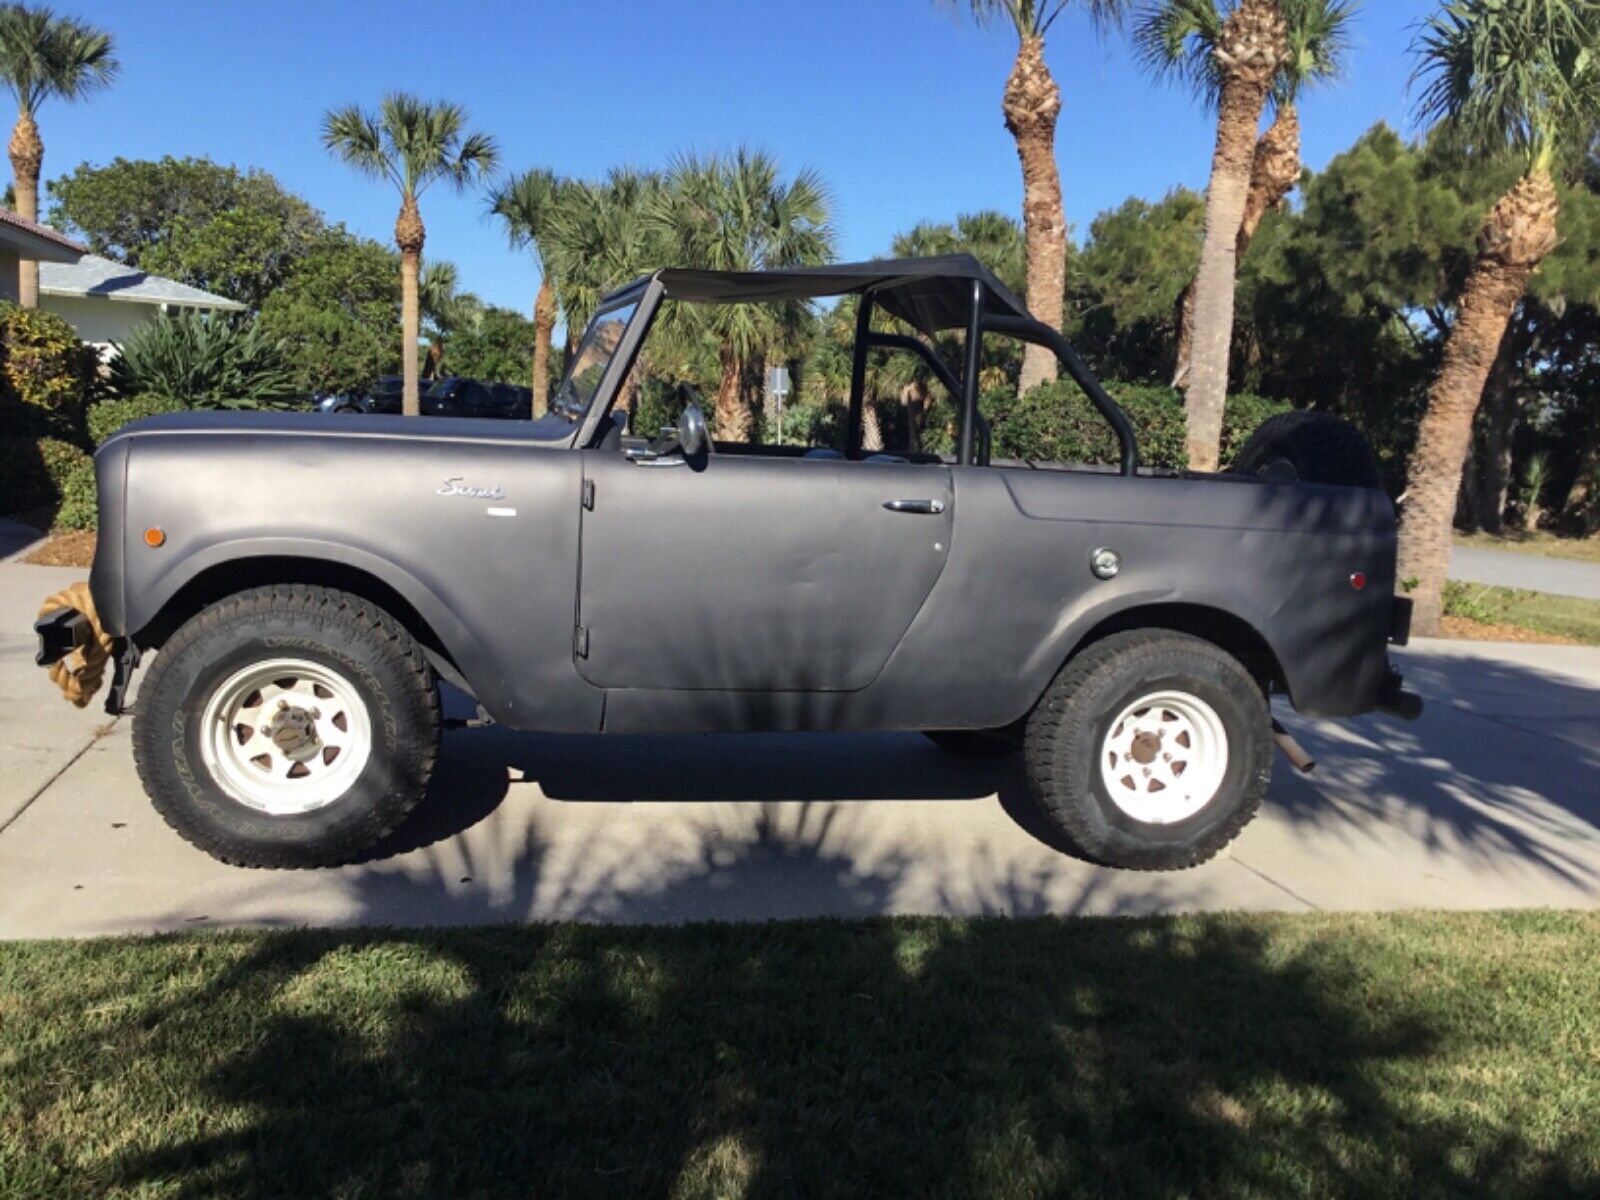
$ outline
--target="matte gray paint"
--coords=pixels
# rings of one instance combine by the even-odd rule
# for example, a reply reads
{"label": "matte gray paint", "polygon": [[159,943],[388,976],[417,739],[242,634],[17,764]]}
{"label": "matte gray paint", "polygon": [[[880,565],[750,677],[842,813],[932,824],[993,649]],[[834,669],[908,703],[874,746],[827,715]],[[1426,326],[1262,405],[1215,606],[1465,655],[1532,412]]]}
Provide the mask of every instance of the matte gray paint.
{"label": "matte gray paint", "polygon": [[[1394,574],[1394,508],[1379,492],[1220,478],[1127,478],[1091,472],[715,456],[702,469],[640,465],[601,451],[572,452],[556,421],[521,425],[379,416],[343,423],[314,414],[204,414],[150,418],[110,440],[97,458],[104,518],[92,588],[111,633],[138,635],[201,570],[244,556],[318,557],[367,571],[402,595],[428,623],[490,714],[511,727],[542,730],[861,729],[994,727],[1025,715],[1077,644],[1102,621],[1135,606],[1180,603],[1211,607],[1249,623],[1275,652],[1296,707],[1312,715],[1347,715],[1373,707],[1383,674]],[[1123,572],[1104,583],[1089,573],[1089,552],[1104,544],[1122,554]],[[884,500],[946,498],[939,516],[888,513]],[[501,500],[438,494],[448,478],[503,492]],[[591,657],[574,657],[580,597]],[[146,525],[167,530],[163,548],[142,544]],[[594,511],[582,508],[584,472],[596,482]],[[1362,593],[1348,586],[1355,570],[1371,580]]]}

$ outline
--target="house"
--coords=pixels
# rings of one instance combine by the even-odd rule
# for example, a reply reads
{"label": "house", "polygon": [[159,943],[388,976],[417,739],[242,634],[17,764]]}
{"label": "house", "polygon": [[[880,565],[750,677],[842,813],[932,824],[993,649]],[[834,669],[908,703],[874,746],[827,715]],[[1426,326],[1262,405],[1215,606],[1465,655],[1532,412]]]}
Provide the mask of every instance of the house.
{"label": "house", "polygon": [[187,308],[212,312],[238,312],[246,307],[235,301],[92,254],[85,247],[45,225],[32,222],[0,206],[0,300],[18,300],[20,260],[39,262],[39,307],[67,319],[82,340],[95,346],[105,357],[140,324],[161,313]]}
{"label": "house", "polygon": [[39,307],[64,317],[77,331],[79,338],[107,354],[115,343],[124,342],[136,327],[160,314],[187,308],[223,314],[244,310],[243,304],[182,283],[134,268],[91,253],[84,253],[75,262],[41,261]]}
{"label": "house", "polygon": [[42,271],[46,264],[52,266],[76,263],[88,250],[50,227],[28,220],[0,206],[0,300],[17,301],[20,288],[20,261],[27,260],[40,262]]}

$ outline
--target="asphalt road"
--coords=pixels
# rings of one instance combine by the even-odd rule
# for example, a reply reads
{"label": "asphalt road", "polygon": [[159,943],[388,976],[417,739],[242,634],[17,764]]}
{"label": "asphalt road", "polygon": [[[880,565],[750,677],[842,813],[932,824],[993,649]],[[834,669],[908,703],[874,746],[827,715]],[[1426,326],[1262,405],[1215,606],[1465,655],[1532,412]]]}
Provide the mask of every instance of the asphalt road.
{"label": "asphalt road", "polygon": [[1460,546],[1454,546],[1448,577],[1464,582],[1517,588],[1600,601],[1600,564],[1519,553]]}
{"label": "asphalt road", "polygon": [[888,913],[999,914],[1600,906],[1600,649],[1431,642],[1401,652],[1404,670],[1431,707],[1415,725],[1374,717],[1338,724],[1284,717],[1321,765],[1307,778],[1278,763],[1267,808],[1222,858],[1191,872],[1152,876],[1097,869],[1062,855],[1013,817],[1026,814],[1017,764],[974,765],[949,758],[917,735],[810,735],[595,738],[519,735],[491,730],[450,732],[430,799],[373,861],[334,871],[275,873],[228,869],[190,848],[155,817],[134,776],[126,721],[70,708],[32,663],[28,624],[41,597],[78,573],[10,564],[0,571],[0,938],[89,935],[231,925],[448,925],[544,919],[651,922]]}

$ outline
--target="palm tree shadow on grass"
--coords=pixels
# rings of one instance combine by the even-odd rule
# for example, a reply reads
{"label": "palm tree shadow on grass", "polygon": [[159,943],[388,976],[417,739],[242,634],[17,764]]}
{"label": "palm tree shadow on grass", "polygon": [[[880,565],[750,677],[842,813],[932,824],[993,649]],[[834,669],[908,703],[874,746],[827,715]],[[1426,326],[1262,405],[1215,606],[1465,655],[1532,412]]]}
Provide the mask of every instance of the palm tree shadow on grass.
{"label": "palm tree shadow on grass", "polygon": [[[919,920],[655,929],[554,926],[431,934],[387,931],[268,938],[201,990],[133,1019],[150,1054],[209,1008],[259,1014],[232,1049],[195,1073],[214,1131],[135,1137],[102,1184],[172,1188],[176,1194],[704,1196],[1068,1194],[1578,1195],[1595,1181],[1564,1155],[1537,1152],[1513,1130],[1474,1128],[1399,1102],[1384,1085],[1437,1047],[1432,1017],[1383,979],[1364,978],[1347,945],[1312,938],[1287,956],[1271,952],[1258,928],[1239,918],[1197,921],[977,921],[954,925]],[[401,984],[361,1000],[350,979],[384,961],[411,964]]]}

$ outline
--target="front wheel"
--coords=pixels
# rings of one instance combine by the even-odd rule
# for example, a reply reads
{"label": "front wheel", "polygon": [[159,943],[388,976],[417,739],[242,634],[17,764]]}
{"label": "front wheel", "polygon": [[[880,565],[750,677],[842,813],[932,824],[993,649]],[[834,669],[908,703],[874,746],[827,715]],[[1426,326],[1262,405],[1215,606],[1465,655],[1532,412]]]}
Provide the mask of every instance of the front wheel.
{"label": "front wheel", "polygon": [[1211,643],[1187,635],[1157,630],[1118,633],[1090,647],[1064,668],[1028,720],[1025,741],[1028,775],[1040,808],[1075,853],[1103,865],[1138,870],[1174,870],[1195,866],[1212,858],[1251,820],[1265,795],[1271,766],[1270,714],[1262,690],[1238,661]]}
{"label": "front wheel", "polygon": [[163,818],[184,838],[223,862],[250,867],[321,867],[350,862],[390,833],[422,798],[431,773],[441,730],[436,681],[418,646],[392,617],[358,597],[330,589],[284,584],[243,592],[204,610],[179,629],[162,649],[141,689],[133,730],[136,762],[143,784]]}

